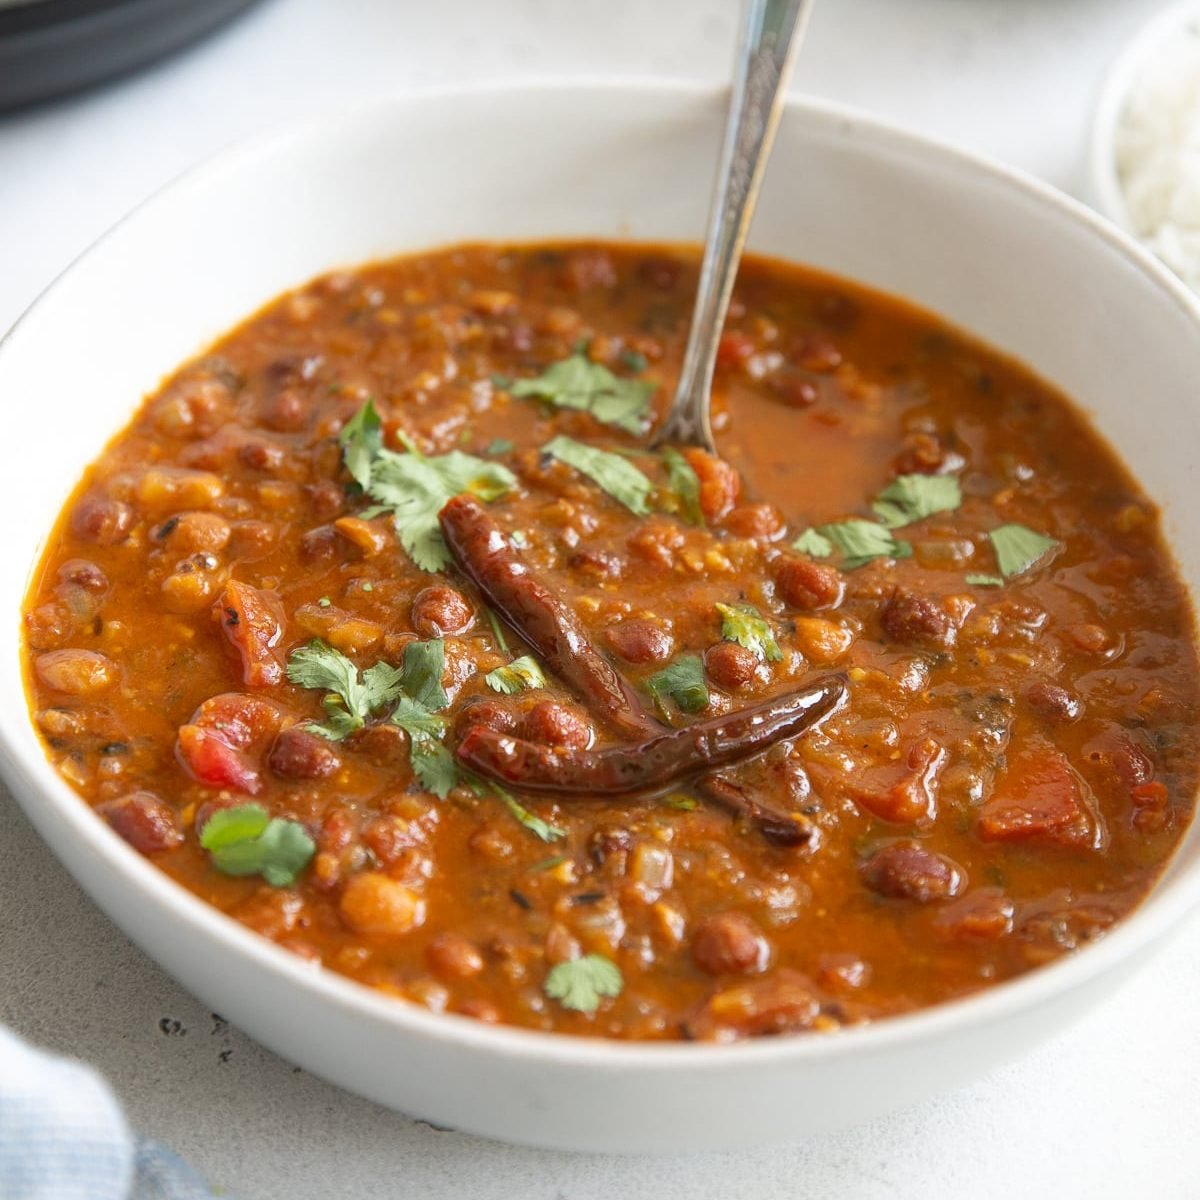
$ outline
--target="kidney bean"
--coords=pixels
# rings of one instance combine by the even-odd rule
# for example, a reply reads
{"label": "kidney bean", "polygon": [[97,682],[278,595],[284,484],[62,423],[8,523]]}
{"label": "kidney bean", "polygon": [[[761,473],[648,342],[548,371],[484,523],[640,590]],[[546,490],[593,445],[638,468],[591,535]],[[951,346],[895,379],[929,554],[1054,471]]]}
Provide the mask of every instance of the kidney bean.
{"label": "kidney bean", "polygon": [[736,912],[725,912],[706,918],[698,927],[692,941],[692,954],[697,967],[711,975],[757,973],[766,969],[771,955],[770,944],[755,923],[746,915]]}
{"label": "kidney bean", "polygon": [[261,406],[261,421],[269,428],[278,432],[297,432],[307,425],[312,407],[311,402],[307,400],[296,390],[289,388],[283,388],[272,396]]}
{"label": "kidney bean", "polygon": [[672,636],[660,626],[651,621],[642,619],[627,619],[605,629],[604,638],[609,648],[621,659],[632,664],[641,665],[670,659],[674,645]]}
{"label": "kidney bean", "polygon": [[769,540],[777,536],[784,527],[784,519],[778,507],[770,503],[746,503],[735,506],[726,516],[723,523],[725,529],[735,536],[744,538]]}
{"label": "kidney bean", "polygon": [[456,590],[447,586],[433,586],[421,590],[413,600],[410,613],[410,621],[415,631],[423,637],[431,638],[464,633],[471,625],[474,617],[473,610],[464,596]]}
{"label": "kidney bean", "polygon": [[80,539],[100,545],[116,545],[126,540],[132,530],[135,521],[133,509],[127,504],[97,491],[86,494],[76,505],[71,516],[71,529]]}
{"label": "kidney bean", "polygon": [[897,591],[884,604],[880,611],[880,619],[884,634],[889,640],[905,644],[944,644],[948,639],[951,627],[949,618],[934,600],[924,595]]}
{"label": "kidney bean", "polygon": [[245,442],[238,448],[238,460],[249,469],[270,474],[277,472],[285,461],[285,450],[281,445],[261,439],[253,439]]}
{"label": "kidney bean", "polygon": [[340,555],[340,537],[332,525],[322,525],[306,531],[300,539],[300,554],[305,562],[312,564],[332,561]]}
{"label": "kidney bean", "polygon": [[455,728],[460,735],[475,726],[480,726],[493,730],[498,733],[515,733],[519,719],[509,704],[489,697],[476,697],[466,702],[459,711],[455,720]]}
{"label": "kidney bean", "polygon": [[281,731],[275,740],[267,759],[268,766],[278,776],[288,779],[314,779],[329,776],[341,767],[341,758],[329,741],[298,726],[293,726]]}
{"label": "kidney bean", "polygon": [[775,580],[780,597],[790,606],[805,611],[815,611],[838,606],[844,594],[844,582],[839,571],[830,565],[817,563],[807,558],[789,556],[784,559],[776,571]]}
{"label": "kidney bean", "polygon": [[709,677],[717,686],[730,691],[740,691],[755,680],[760,665],[758,657],[750,650],[734,642],[722,641],[708,648],[704,655],[704,668]]}
{"label": "kidney bean", "polygon": [[453,932],[445,932],[436,936],[426,949],[425,957],[430,969],[441,979],[448,981],[472,978],[480,973],[484,966],[483,957],[478,947],[466,937]]}
{"label": "kidney bean", "polygon": [[683,1030],[686,1036],[699,1040],[726,1042],[748,1037],[784,1035],[810,1029],[821,1014],[821,1007],[810,980],[791,969],[781,969],[762,979],[748,982],[716,992],[700,1009],[685,1020]]}
{"label": "kidney bean", "polygon": [[959,893],[963,885],[963,875],[954,863],[940,855],[912,843],[892,843],[875,852],[858,870],[865,887],[884,897],[911,900],[922,903],[950,898]]}
{"label": "kidney bean", "polygon": [[543,745],[573,749],[584,749],[591,745],[594,735],[590,721],[578,709],[555,701],[545,700],[537,703],[525,714],[520,723],[520,734],[525,739]]}
{"label": "kidney bean", "polygon": [[1028,686],[1023,694],[1027,703],[1034,712],[1051,723],[1066,723],[1076,720],[1083,712],[1083,704],[1075,694],[1060,686],[1046,681],[1036,681]]}
{"label": "kidney bean", "polygon": [[93,594],[99,594],[108,590],[109,579],[101,568],[89,560],[76,558],[64,562],[58,569],[57,576],[61,583],[74,585]]}
{"label": "kidney bean", "polygon": [[95,809],[117,833],[142,854],[147,855],[172,849],[185,839],[176,814],[160,797],[149,791],[141,790],[98,805]]}
{"label": "kidney bean", "polygon": [[116,682],[118,672],[115,664],[103,654],[83,649],[65,648],[40,654],[35,661],[35,670],[38,677],[46,686],[64,694],[76,696],[90,696],[107,689]]}

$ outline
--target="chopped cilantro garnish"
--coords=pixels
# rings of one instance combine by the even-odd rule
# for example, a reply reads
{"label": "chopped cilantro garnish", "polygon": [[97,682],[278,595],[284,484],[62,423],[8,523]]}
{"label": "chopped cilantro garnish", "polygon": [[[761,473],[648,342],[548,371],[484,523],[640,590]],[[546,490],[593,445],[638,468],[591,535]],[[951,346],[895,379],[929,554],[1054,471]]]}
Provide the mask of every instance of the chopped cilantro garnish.
{"label": "chopped cilantro garnish", "polygon": [[939,476],[920,474],[900,475],[881,492],[871,507],[888,528],[899,528],[940,512],[954,510],[961,506],[962,496],[958,480],[952,476]]}
{"label": "chopped cilantro garnish", "polygon": [[425,456],[410,442],[406,443],[407,453],[399,454],[382,447],[381,422],[370,400],[339,433],[346,469],[377,505],[365,512],[367,516],[390,511],[401,544],[419,568],[428,571],[441,570],[451,561],[438,524],[438,512],[453,497],[466,491],[490,502],[516,485],[516,478],[507,467],[455,450],[443,455]]}
{"label": "chopped cilantro garnish", "polygon": [[680,658],[646,680],[646,686],[660,709],[665,708],[666,699],[672,700],[683,712],[694,714],[706,708],[709,702],[709,693],[705,680],[702,660],[696,654]]}
{"label": "chopped cilantro garnish", "polygon": [[645,371],[649,364],[647,357],[640,352],[630,349],[624,349],[619,356],[622,365],[636,374]]}
{"label": "chopped cilantro garnish", "polygon": [[798,536],[792,544],[794,549],[813,557],[822,558],[831,556],[834,551],[834,544],[830,539],[824,536],[816,529],[810,527]]}
{"label": "chopped cilantro garnish", "polygon": [[318,605],[323,608],[327,608],[332,606],[332,602],[329,596],[323,596],[318,599]]}
{"label": "chopped cilantro garnish", "polygon": [[611,496],[637,515],[649,514],[648,498],[652,490],[651,482],[636,466],[620,455],[599,449],[560,435],[542,447],[542,452],[556,458],[586,475]]}
{"label": "chopped cilantro garnish", "polygon": [[722,636],[725,640],[732,641],[750,650],[762,661],[779,661],[783,656],[769,624],[753,606],[745,604],[731,605],[717,603],[716,607],[722,618]]}
{"label": "chopped cilantro garnish", "polygon": [[667,473],[669,488],[677,503],[679,515],[690,524],[698,526],[705,526],[705,520],[700,504],[700,482],[695,470],[677,450],[668,447],[662,453],[662,460]]}
{"label": "chopped cilantro garnish", "polygon": [[510,543],[515,547],[519,549],[523,549],[527,547],[528,543],[527,535],[520,529],[511,531],[509,537]]}
{"label": "chopped cilantro garnish", "polygon": [[488,455],[499,456],[510,453],[516,448],[514,442],[509,439],[501,438],[494,439],[486,448],[485,451]]}
{"label": "chopped cilantro garnish", "polygon": [[620,969],[608,959],[598,954],[588,954],[580,958],[557,963],[547,975],[544,986],[546,995],[568,1009],[590,1014],[597,1009],[602,998],[611,998],[619,995],[623,987],[623,979]]}
{"label": "chopped cilantro garnish", "polygon": [[1001,526],[989,532],[988,536],[995,552],[1000,573],[1006,578],[1011,578],[1028,570],[1060,545],[1056,540],[1041,534],[1022,525],[1013,523]]}
{"label": "chopped cilantro garnish", "polygon": [[301,823],[285,818],[272,818],[261,805],[251,803],[217,811],[205,824],[200,835],[200,845],[211,853],[214,864],[222,873],[235,876],[258,874],[273,887],[289,887],[315,854],[315,844]]}
{"label": "chopped cilantro garnish", "polygon": [[441,638],[424,641],[413,641],[405,645],[403,659],[403,691],[419,704],[431,711],[437,711],[447,707],[448,699],[441,682],[445,667],[445,644]]}
{"label": "chopped cilantro garnish", "polygon": [[546,821],[521,805],[513,795],[492,781],[488,785],[497,794],[516,820],[541,840],[548,843],[558,840],[566,836],[566,831]]}
{"label": "chopped cilantro garnish", "polygon": [[1004,585],[1005,581],[1002,577],[995,575],[987,574],[969,573],[965,576],[965,580],[968,585],[983,587],[999,587]]}
{"label": "chopped cilantro garnish", "polygon": [[657,386],[649,381],[623,379],[615,375],[605,366],[591,361],[585,353],[577,351],[569,357],[553,364],[536,378],[517,381],[509,389],[514,397],[532,397],[545,400],[558,407],[589,412],[601,422],[615,426],[635,435],[643,432],[649,416],[650,400]]}
{"label": "chopped cilantro garnish", "polygon": [[496,668],[485,675],[485,682],[492,690],[505,695],[513,695],[527,688],[533,689],[546,687],[546,678],[538,661],[532,655],[524,655],[503,666]]}
{"label": "chopped cilantro garnish", "polygon": [[[911,545],[905,541],[897,540],[887,527],[879,523],[859,518],[853,518],[846,521],[819,526],[815,533],[843,555],[842,567],[848,570],[857,568],[879,557],[904,558],[911,556]],[[811,538],[807,552],[814,555]]]}
{"label": "chopped cilantro garnish", "polygon": [[310,731],[330,740],[337,741],[362,728],[373,713],[395,701],[402,692],[402,672],[382,661],[361,674],[355,664],[338,650],[318,639],[293,651],[287,665],[287,676],[291,682],[305,688],[325,690],[327,694],[323,701],[327,715],[325,723],[311,723],[307,727]]}
{"label": "chopped cilantro garnish", "polygon": [[698,806],[698,802],[694,797],[679,793],[675,793],[665,798],[664,803],[671,808],[680,811],[694,811]]}

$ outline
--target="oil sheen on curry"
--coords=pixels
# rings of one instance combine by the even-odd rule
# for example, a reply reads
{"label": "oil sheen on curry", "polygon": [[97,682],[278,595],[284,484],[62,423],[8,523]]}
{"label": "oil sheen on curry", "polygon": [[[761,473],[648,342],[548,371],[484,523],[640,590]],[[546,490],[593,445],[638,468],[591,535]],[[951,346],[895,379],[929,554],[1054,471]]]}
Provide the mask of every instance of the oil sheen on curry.
{"label": "oil sheen on curry", "polygon": [[1027,371],[919,310],[839,280],[759,258],[745,262],[720,350],[713,413],[720,455],[648,447],[676,377],[696,280],[695,254],[667,247],[570,245],[455,248],[326,276],[278,300],[173,375],[87,473],[51,538],[24,615],[31,705],[56,768],[111,827],[175,880],[244,925],[313,962],[428,1009],[539,1029],[631,1039],[729,1040],[855,1025],[972,994],[1098,939],[1143,898],[1191,819],[1198,753],[1197,667],[1190,610],[1147,498],[1070,403]]}

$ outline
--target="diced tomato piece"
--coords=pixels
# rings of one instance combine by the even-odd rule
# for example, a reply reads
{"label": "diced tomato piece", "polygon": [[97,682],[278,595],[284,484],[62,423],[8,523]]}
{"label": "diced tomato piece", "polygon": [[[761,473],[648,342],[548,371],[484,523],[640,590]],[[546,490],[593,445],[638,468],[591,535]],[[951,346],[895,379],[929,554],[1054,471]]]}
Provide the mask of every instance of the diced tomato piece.
{"label": "diced tomato piece", "polygon": [[850,786],[850,795],[859,806],[882,820],[898,823],[919,823],[931,820],[936,816],[936,798],[938,779],[946,760],[946,751],[930,737],[912,744],[907,757],[899,763],[866,769]]}
{"label": "diced tomato piece", "polygon": [[245,754],[229,745],[218,733],[198,725],[185,725],[179,729],[177,745],[179,757],[191,774],[201,783],[214,788],[225,788],[251,795],[257,795],[263,787],[261,775]]}
{"label": "diced tomato piece", "polygon": [[947,905],[934,920],[934,928],[943,935],[956,940],[975,941],[993,941],[1005,936],[1012,931],[1015,911],[1013,903],[1001,889],[984,887],[974,890]]}
{"label": "diced tomato piece", "polygon": [[278,733],[283,721],[283,714],[278,706],[266,700],[242,693],[223,693],[205,700],[192,716],[190,723],[219,733],[223,741],[232,748],[244,750],[253,746],[261,746]]}
{"label": "diced tomato piece", "polygon": [[213,611],[229,640],[242,658],[244,685],[254,688],[271,687],[284,680],[284,666],[277,649],[283,634],[283,622],[278,599],[271,593],[231,579]]}
{"label": "diced tomato piece", "polygon": [[722,334],[719,342],[717,356],[718,365],[725,367],[737,367],[747,361],[757,351],[754,339],[747,334],[735,331],[727,331]]}
{"label": "diced tomato piece", "polygon": [[1102,828],[1086,791],[1086,785],[1059,751],[1044,742],[1032,750],[1012,757],[992,796],[983,806],[977,824],[978,835],[985,841],[1010,842],[1037,840],[1065,846],[1098,847],[1102,840]]}
{"label": "diced tomato piece", "polygon": [[1116,778],[1129,789],[1151,780],[1154,774],[1153,761],[1131,734],[1114,726],[1087,743],[1084,752],[1088,760],[1098,765],[1108,774]]}
{"label": "diced tomato piece", "polygon": [[732,509],[741,491],[741,479],[736,469],[722,459],[699,448],[691,447],[683,451],[684,456],[697,475],[700,485],[699,504],[705,518],[710,522],[718,521]]}

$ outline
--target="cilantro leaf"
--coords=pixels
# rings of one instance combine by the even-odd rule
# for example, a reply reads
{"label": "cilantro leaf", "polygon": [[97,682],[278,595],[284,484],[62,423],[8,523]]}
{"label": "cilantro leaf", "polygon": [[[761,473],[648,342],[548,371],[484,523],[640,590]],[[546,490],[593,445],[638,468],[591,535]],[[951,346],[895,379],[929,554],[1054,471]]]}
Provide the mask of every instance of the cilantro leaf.
{"label": "cilantro leaf", "polygon": [[366,491],[369,487],[372,463],[382,448],[382,422],[372,399],[368,399],[358,411],[342,428],[338,435],[338,441],[343,453],[343,460],[347,470],[355,481]]}
{"label": "cilantro leaf", "polygon": [[810,527],[798,536],[792,544],[794,549],[813,557],[822,558],[830,557],[834,551],[834,545],[832,541],[820,533],[817,529]]}
{"label": "cilantro leaf", "polygon": [[912,555],[911,546],[908,542],[897,540],[886,526],[865,519],[853,518],[842,522],[820,526],[817,532],[831,543],[845,557],[841,567],[847,570],[855,569],[879,557],[906,558]]}
{"label": "cilantro leaf", "polygon": [[679,513],[687,523],[703,527],[706,523],[700,504],[700,481],[695,471],[682,454],[673,448],[668,447],[662,451],[662,460],[667,473],[670,492],[676,498]]}
{"label": "cilantro leaf", "polygon": [[498,647],[503,654],[509,655],[509,647],[499,618],[493,609],[489,607],[486,610],[491,628]]}
{"label": "cilantro leaf", "polygon": [[645,682],[647,687],[660,709],[665,709],[666,700],[670,699],[684,712],[692,714],[700,712],[709,705],[709,692],[705,682],[703,663],[698,655],[680,657],[661,671],[649,677]]}
{"label": "cilantro leaf", "polygon": [[666,797],[663,802],[666,806],[679,811],[693,811],[697,809],[699,805],[697,799],[682,793],[675,793]]}
{"label": "cilantro leaf", "polygon": [[1004,578],[1011,578],[1028,570],[1050,552],[1059,548],[1060,542],[1016,523],[1001,526],[989,532],[988,536],[995,552],[999,569]]}
{"label": "cilantro leaf", "polygon": [[558,407],[589,412],[601,422],[613,425],[635,435],[644,432],[649,414],[650,400],[657,386],[647,381],[619,378],[603,365],[591,361],[585,353],[577,351],[567,358],[551,365],[539,377],[517,381],[509,390],[514,397],[533,397],[545,400]]}
{"label": "cilantro leaf", "polygon": [[446,720],[410,696],[401,696],[389,719],[412,737],[429,737],[440,739],[446,731]]}
{"label": "cilantro leaf", "polygon": [[566,831],[559,827],[551,824],[522,806],[510,792],[493,782],[489,785],[499,797],[517,821],[541,840],[548,843],[566,837]]}
{"label": "cilantro leaf", "polygon": [[871,507],[888,528],[898,528],[915,522],[937,513],[956,509],[962,505],[961,487],[956,477],[943,475],[908,474],[899,476],[881,492]]}
{"label": "cilantro leaf", "polygon": [[622,973],[615,963],[598,954],[588,954],[583,957],[558,963],[549,971],[543,988],[547,996],[558,1001],[564,1008],[585,1013],[593,1013],[602,999],[619,996],[623,987]]}
{"label": "cilantro leaf", "polygon": [[503,666],[497,668],[485,674],[485,682],[492,690],[505,695],[513,695],[527,688],[532,689],[546,687],[546,679],[543,671],[536,658],[531,655],[524,655]]}
{"label": "cilantro leaf", "polygon": [[1002,587],[1006,581],[1000,576],[987,574],[969,573],[965,577],[965,582],[969,585],[983,587]]}
{"label": "cilantro leaf", "polygon": [[496,438],[485,448],[485,452],[490,455],[497,456],[508,454],[515,450],[515,444],[512,440],[504,438]]}
{"label": "cilantro leaf", "polygon": [[450,557],[437,520],[440,509],[453,497],[467,491],[490,503],[516,485],[516,477],[506,466],[455,450],[443,455],[425,456],[412,443],[406,443],[407,453],[400,454],[382,447],[382,423],[370,399],[339,433],[345,467],[376,504],[366,515],[391,512],[401,545],[421,570],[437,571],[449,564]]}
{"label": "cilantro leaf", "polygon": [[647,515],[650,510],[647,502],[652,489],[649,479],[623,456],[595,448],[560,434],[542,447],[542,452],[560,460],[587,476],[611,496],[637,515]]}
{"label": "cilantro leaf", "polygon": [[427,735],[419,735],[414,737],[410,736],[410,758],[415,776],[422,787],[442,800],[446,799],[450,792],[461,780],[458,765],[453,755],[443,742]]}
{"label": "cilantro leaf", "polygon": [[779,661],[783,656],[769,624],[753,606],[747,604],[731,605],[717,603],[716,607],[722,618],[722,636],[725,640],[732,641],[750,650],[762,661]]}
{"label": "cilantro leaf", "polygon": [[326,723],[309,723],[305,728],[331,741],[340,741],[363,726],[374,711],[389,704],[401,694],[401,672],[382,661],[361,674],[355,664],[338,650],[318,638],[291,652],[286,670],[289,680],[301,687],[324,690],[329,693],[323,701],[327,714]]}
{"label": "cilantro leaf", "polygon": [[409,642],[404,648],[402,677],[404,692],[419,704],[431,711],[439,711],[447,706],[448,698],[441,682],[445,667],[445,646],[443,638]]}
{"label": "cilantro leaf", "polygon": [[271,818],[260,804],[248,804],[218,811],[206,823],[200,835],[200,845],[211,853],[213,864],[223,873],[234,876],[260,874],[269,885],[277,887],[290,886],[315,854],[316,845],[302,824],[288,818]]}

